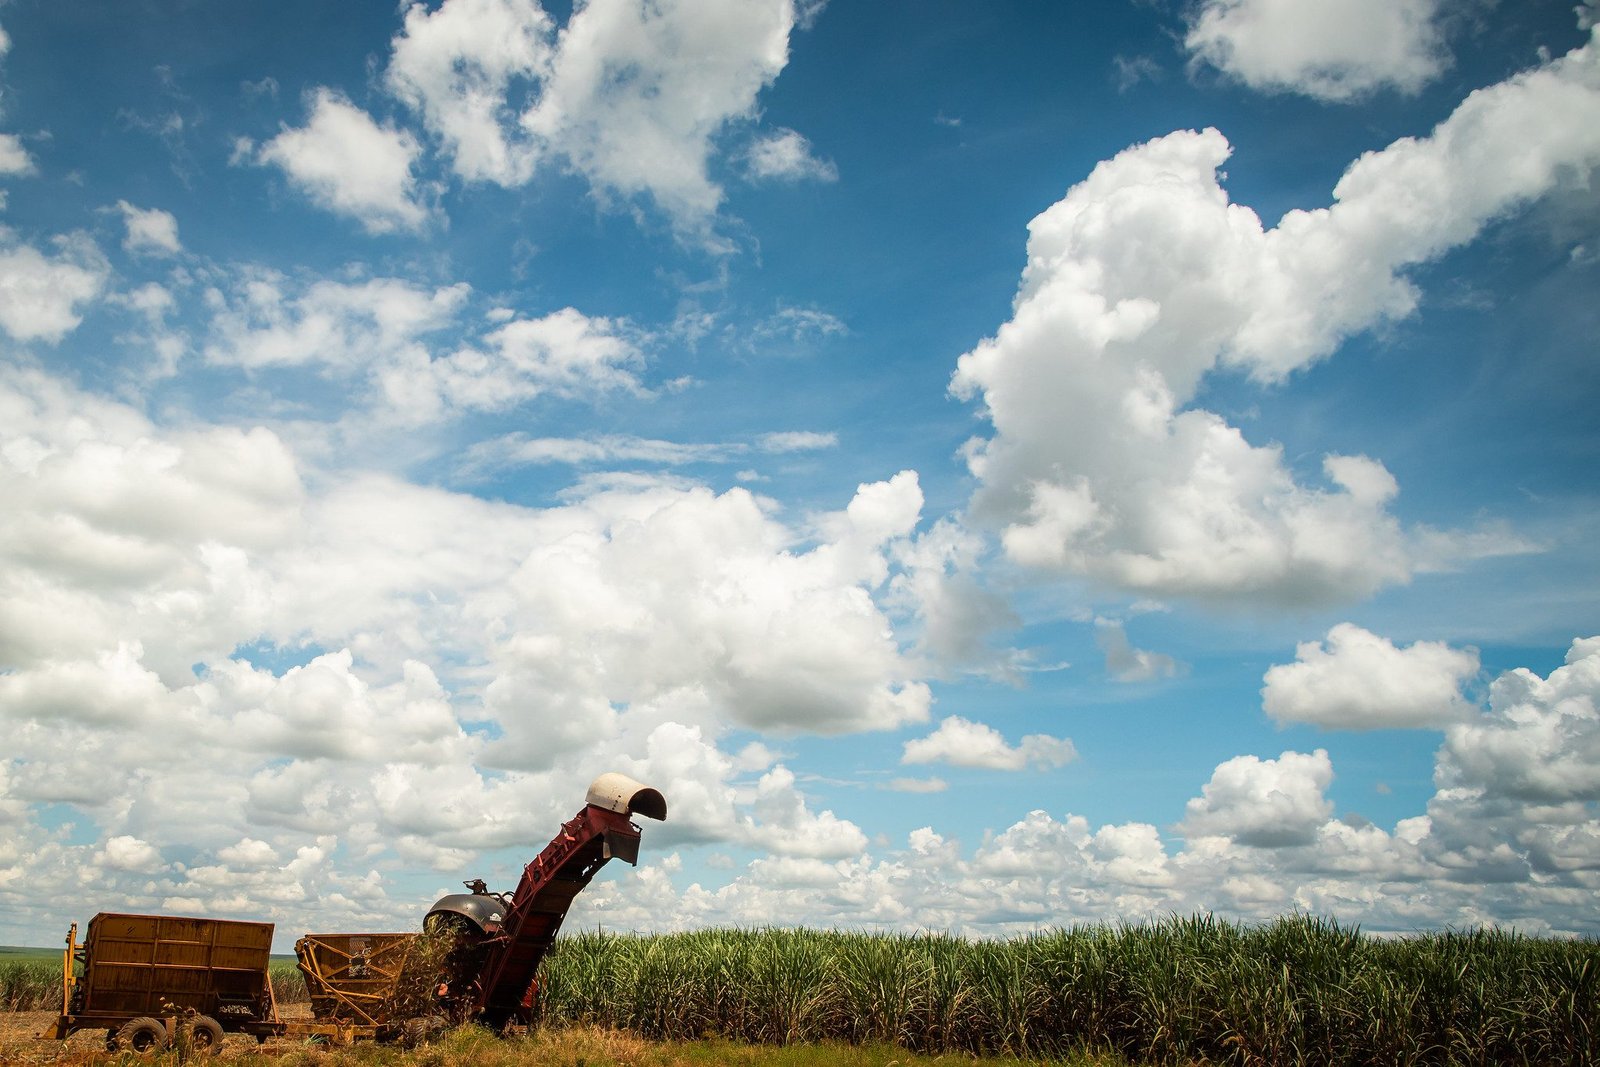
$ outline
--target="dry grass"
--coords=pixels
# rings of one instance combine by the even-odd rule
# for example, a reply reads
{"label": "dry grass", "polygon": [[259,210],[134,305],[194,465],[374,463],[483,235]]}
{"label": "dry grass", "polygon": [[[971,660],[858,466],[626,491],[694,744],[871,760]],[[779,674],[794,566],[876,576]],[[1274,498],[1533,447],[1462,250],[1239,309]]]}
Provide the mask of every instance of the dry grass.
{"label": "dry grass", "polygon": [[[848,1046],[833,1044],[779,1048],[752,1046],[716,1039],[700,1042],[655,1042],[630,1034],[597,1028],[547,1028],[519,1038],[501,1039],[473,1026],[451,1032],[435,1044],[412,1050],[366,1043],[336,1049],[292,1039],[273,1039],[259,1046],[251,1039],[231,1034],[224,1042],[219,1056],[206,1061],[229,1067],[557,1067],[935,1067],[1025,1067],[1030,1061],[918,1056],[888,1045]],[[32,1036],[55,1020],[52,1012],[0,1014],[0,1065],[144,1065],[171,1067],[181,1062],[176,1052],[147,1059],[106,1054],[101,1031],[77,1034],[66,1042],[40,1040]],[[1119,1059],[1077,1058],[1061,1062],[1076,1067],[1125,1067]]]}

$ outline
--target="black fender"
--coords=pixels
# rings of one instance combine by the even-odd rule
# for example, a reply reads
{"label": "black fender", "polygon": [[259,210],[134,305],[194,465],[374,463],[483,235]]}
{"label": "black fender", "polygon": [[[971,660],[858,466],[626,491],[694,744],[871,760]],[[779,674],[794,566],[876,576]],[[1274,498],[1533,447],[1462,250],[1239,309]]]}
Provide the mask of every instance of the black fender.
{"label": "black fender", "polygon": [[489,894],[463,893],[447,895],[436,901],[427,914],[424,923],[426,929],[434,929],[440,920],[435,917],[459,916],[467,920],[478,933],[489,937],[498,933],[508,911],[506,904],[497,896]]}

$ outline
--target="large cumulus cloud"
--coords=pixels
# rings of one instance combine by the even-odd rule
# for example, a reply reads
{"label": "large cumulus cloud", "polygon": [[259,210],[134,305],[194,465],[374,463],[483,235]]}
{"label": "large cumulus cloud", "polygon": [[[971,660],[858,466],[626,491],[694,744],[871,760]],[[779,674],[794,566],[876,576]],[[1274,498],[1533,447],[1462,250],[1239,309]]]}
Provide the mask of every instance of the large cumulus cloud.
{"label": "large cumulus cloud", "polygon": [[776,79],[788,62],[788,41],[798,18],[793,0],[719,0],[715,2],[603,0],[577,5],[558,35],[556,23],[536,0],[448,0],[433,11],[419,3],[409,5],[386,72],[388,89],[416,111],[464,179],[516,186],[527,181],[549,160],[559,161],[586,177],[601,198],[648,196],[683,231],[704,231],[723,194],[708,172],[716,137],[732,123],[753,116],[757,94]]}
{"label": "large cumulus cloud", "polygon": [[1402,649],[1382,637],[1346,622],[1330,629],[1325,643],[1307,642],[1297,646],[1296,663],[1273,666],[1264,674],[1263,706],[1268,715],[1281,722],[1305,722],[1331,728],[1354,729],[1443,726],[1470,716],[1474,710],[1461,690],[1478,672],[1479,660],[1474,650],[1453,649],[1441,642],[1420,641]]}
{"label": "large cumulus cloud", "polygon": [[1473,238],[1485,225],[1537,197],[1586,183],[1600,153],[1600,53],[1592,42],[1564,57],[1470,96],[1428,138],[1405,138],[1355,161],[1336,185],[1331,207],[1291,211],[1270,229],[1247,206],[1231,203],[1218,178],[1231,147],[1217,130],[1180,131],[1128,149],[1099,167],[1029,225],[1028,260],[1009,322],[960,360],[951,387],[958,396],[981,399],[995,432],[968,445],[969,466],[981,482],[973,514],[1000,527],[1006,552],[1015,561],[1146,593],[1301,603],[1356,598],[1407,578],[1428,561],[1390,511],[1400,487],[1380,460],[1362,455],[1326,455],[1320,480],[1298,477],[1276,444],[1253,443],[1218,414],[1193,406],[1203,380],[1224,367],[1273,383],[1332,353],[1349,335],[1413,312],[1419,296],[1403,272]]}
{"label": "large cumulus cloud", "polygon": [[[0,810],[19,840],[56,841],[36,819],[39,804],[67,804],[90,822],[109,906],[206,908],[288,916],[385,857],[410,866],[454,870],[483,850],[526,843],[530,826],[555,825],[596,770],[618,766],[674,796],[673,842],[710,841],[824,861],[861,853],[867,839],[851,821],[811,806],[794,775],[761,746],[722,751],[731,731],[832,735],[925,720],[930,699],[875,598],[887,588],[894,549],[919,523],[923,498],[914,472],[862,486],[838,512],[786,520],[774,503],[747,492],[652,482],[581,493],[547,509],[491,502],[374,473],[315,471],[282,436],[263,428],[161,427],[127,405],[96,398],[37,368],[9,364],[1,389],[0,491],[20,505],[0,522],[0,716],[7,738]],[[63,877],[77,846],[60,845],[58,868],[43,863],[40,878]],[[366,341],[378,352],[387,344],[376,319]],[[352,915],[390,906],[379,893]]]}

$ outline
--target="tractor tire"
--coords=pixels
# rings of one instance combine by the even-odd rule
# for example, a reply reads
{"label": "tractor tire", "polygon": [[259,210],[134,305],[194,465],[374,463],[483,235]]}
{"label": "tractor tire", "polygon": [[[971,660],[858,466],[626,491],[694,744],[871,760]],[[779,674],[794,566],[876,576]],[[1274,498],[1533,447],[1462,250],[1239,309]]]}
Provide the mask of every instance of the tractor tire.
{"label": "tractor tire", "polygon": [[142,1056],[154,1055],[168,1044],[168,1036],[166,1028],[157,1020],[149,1017],[133,1018],[118,1030],[116,1040],[118,1049]]}
{"label": "tractor tire", "polygon": [[198,1016],[190,1025],[189,1037],[191,1050],[196,1053],[215,1055],[220,1053],[225,1033],[220,1023],[209,1016]]}
{"label": "tractor tire", "polygon": [[443,1016],[432,1015],[405,1019],[401,1027],[400,1042],[403,1048],[413,1049],[432,1042],[440,1038],[448,1027],[448,1022]]}

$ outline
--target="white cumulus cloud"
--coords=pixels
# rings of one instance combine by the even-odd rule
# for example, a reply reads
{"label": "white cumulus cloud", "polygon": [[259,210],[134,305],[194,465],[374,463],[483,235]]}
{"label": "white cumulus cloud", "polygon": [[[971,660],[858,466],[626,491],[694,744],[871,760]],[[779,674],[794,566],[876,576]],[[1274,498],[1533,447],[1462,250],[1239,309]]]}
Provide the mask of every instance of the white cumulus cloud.
{"label": "white cumulus cloud", "polygon": [[792,772],[780,765],[765,774],[758,782],[752,811],[761,824],[758,843],[779,855],[828,860],[838,860],[862,855],[867,846],[867,836],[857,825],[835,815],[832,811],[812,812],[798,788]]}
{"label": "white cumulus cloud", "polygon": [[552,54],[553,24],[537,0],[447,0],[431,12],[424,3],[410,3],[405,10],[403,31],[393,40],[393,51],[385,79],[396,96],[421,114],[429,130],[442,141],[458,174],[469,180],[487,180],[510,186],[528,180],[538,159],[538,148],[517,130],[517,113],[507,96],[516,81],[547,77]]}
{"label": "white cumulus cloud", "polygon": [[944,719],[931,735],[905,742],[901,762],[905,764],[945,763],[955,766],[1016,771],[1031,768],[1046,770],[1066,765],[1077,758],[1076,746],[1068,739],[1039,734],[1025,736],[1016,747],[1008,745],[1001,734],[992,727],[957,716],[951,716]]}
{"label": "white cumulus cloud", "polygon": [[160,254],[172,254],[181,250],[176,218],[168,212],[156,208],[145,209],[139,208],[124,200],[119,200],[117,206],[123,216],[127,231],[122,247],[131,252],[146,252]]}
{"label": "white cumulus cloud", "polygon": [[1450,726],[1440,757],[1440,779],[1447,786],[1485,790],[1486,794],[1538,804],[1580,803],[1589,805],[1592,824],[1593,806],[1600,798],[1600,636],[1574,641],[1563,664],[1544,679],[1523,667],[1499,676],[1491,687],[1490,712],[1485,718]]}
{"label": "white cumulus cloud", "polygon": [[1363,455],[1327,455],[1320,481],[1296,478],[1276,444],[1254,444],[1221,417],[1192,404],[1205,377],[1223,365],[1239,368],[1268,383],[1333,353],[1344,337],[1414,311],[1419,296],[1402,271],[1473,239],[1485,224],[1548,192],[1583,186],[1600,156],[1600,53],[1593,44],[1468,97],[1428,138],[1404,139],[1353,162],[1336,186],[1331,207],[1291,211],[1269,230],[1248,207],[1230,203],[1217,175],[1231,148],[1217,130],[1178,132],[1126,150],[1094,171],[1029,225],[1028,262],[1009,322],[959,361],[951,390],[983,401],[995,433],[968,444],[968,463],[982,484],[973,504],[974,518],[999,524],[1008,556],[1029,566],[1089,576],[1115,586],[1160,595],[1318,602],[1363,596],[1386,584],[1406,581],[1419,564],[1410,540],[1388,510],[1399,486],[1380,461]]}
{"label": "white cumulus cloud", "polygon": [[1264,675],[1263,709],[1277,721],[1309,723],[1330,729],[1374,729],[1398,727],[1441,727],[1471,717],[1477,709],[1462,695],[1462,687],[1476,675],[1480,664],[1475,650],[1453,649],[1444,643],[1419,641],[1403,649],[1359,627],[1346,623],[1331,628],[1324,642],[1306,642],[1297,646],[1295,663],[1272,666]]}
{"label": "white cumulus cloud", "polygon": [[1334,810],[1324,792],[1333,780],[1333,767],[1325,749],[1308,754],[1288,750],[1275,759],[1261,759],[1253,755],[1238,756],[1219,765],[1198,796],[1188,801],[1181,830],[1188,836],[1223,835],[1244,845],[1268,848],[1310,844]]}
{"label": "white cumulus cloud", "polygon": [[18,176],[30,174],[35,171],[35,164],[18,136],[14,134],[0,134],[0,175],[9,176]]}
{"label": "white cumulus cloud", "polygon": [[799,181],[808,179],[829,182],[838,181],[838,169],[832,162],[817,157],[808,139],[794,130],[781,129],[759,138],[751,146],[748,153],[748,165],[750,176],[757,180]]}
{"label": "white cumulus cloud", "polygon": [[94,244],[80,235],[56,240],[57,253],[47,254],[30,245],[14,241],[11,234],[0,227],[0,326],[15,340],[57,342],[79,325],[85,307],[101,293],[109,271],[103,256]]}
{"label": "white cumulus cloud", "polygon": [[1392,87],[1403,92],[1416,92],[1449,65],[1438,23],[1439,0],[1203,0],[1184,41],[1192,55],[1257,90],[1292,91],[1325,100],[1344,101],[1379,88]]}
{"label": "white cumulus cloud", "polygon": [[458,175],[510,185],[525,183],[547,158],[559,159],[585,177],[601,198],[649,196],[682,231],[703,231],[721,203],[722,191],[708,173],[717,135],[734,122],[752,116],[758,92],[774,81],[787,63],[789,35],[797,23],[793,0],[596,0],[577,6],[561,31],[535,0],[448,0],[431,12],[419,3],[407,8],[404,29],[395,39],[386,78],[391,91],[420,114],[428,130],[443,143]]}
{"label": "white cumulus cloud", "polygon": [[356,218],[370,234],[421,229],[430,214],[422,201],[414,169],[421,148],[410,133],[380,124],[338,92],[321,87],[308,97],[309,116],[305,127],[285,129],[260,147],[255,157],[260,163],[281,167],[292,183],[324,209]]}
{"label": "white cumulus cloud", "polygon": [[226,292],[215,288],[209,295],[212,307],[211,336],[204,349],[207,362],[250,369],[303,365],[322,366],[340,372],[369,371],[378,366],[426,356],[418,340],[450,323],[469,292],[464,284],[430,289],[394,278],[377,278],[354,283],[321,279],[304,286],[273,272],[246,269]]}
{"label": "white cumulus cloud", "polygon": [[148,843],[130,835],[120,835],[108,839],[101,854],[103,864],[113,870],[142,873],[150,873],[163,867],[160,851]]}
{"label": "white cumulus cloud", "polygon": [[[500,410],[547,391],[566,396],[592,395],[610,390],[636,391],[641,388],[636,372],[644,357],[619,322],[587,316],[570,306],[537,318],[516,319],[486,334],[482,349],[466,347],[426,366],[440,398],[461,407],[479,410]],[[385,376],[385,387],[393,397],[404,397],[416,384],[405,376],[420,368],[401,366],[396,374]]]}

